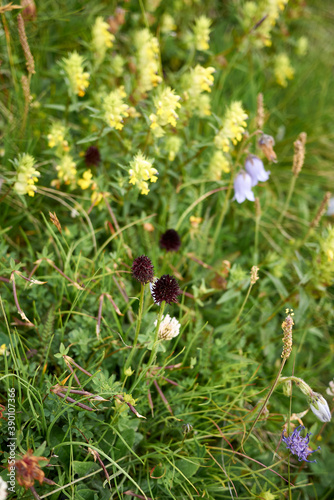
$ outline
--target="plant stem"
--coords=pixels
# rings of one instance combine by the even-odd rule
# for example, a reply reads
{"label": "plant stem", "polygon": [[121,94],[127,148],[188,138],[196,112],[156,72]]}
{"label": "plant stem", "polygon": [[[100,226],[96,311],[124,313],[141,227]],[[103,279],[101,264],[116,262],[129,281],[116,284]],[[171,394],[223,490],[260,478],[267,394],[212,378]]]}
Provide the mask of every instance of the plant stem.
{"label": "plant stem", "polygon": [[263,404],[262,405],[260,410],[256,418],[246,436],[242,444],[243,445],[245,444],[261,415],[263,410],[267,404],[271,396],[275,389],[285,364],[287,358],[283,358],[279,371],[271,388]]}
{"label": "plant stem", "polygon": [[165,306],[164,300],[161,304],[158,318],[155,333],[154,341],[150,357],[148,363],[146,371],[147,373],[147,371],[153,363],[156,355],[158,344],[158,338],[159,330]]}
{"label": "plant stem", "polygon": [[283,209],[279,218],[278,223],[280,224],[285,216],[286,213],[289,206],[290,202],[294,189],[297,177],[296,175],[293,175],[291,181],[287,198]]}
{"label": "plant stem", "polygon": [[231,176],[227,191],[225,196],[223,205],[222,209],[216,228],[212,242],[211,249],[212,252],[214,248],[219,235],[220,230],[223,224],[228,207],[228,204],[230,197],[233,185],[233,173],[231,170]]}
{"label": "plant stem", "polygon": [[126,370],[130,365],[135,352],[137,348],[137,344],[142,318],[143,309],[144,301],[144,297],[145,285],[141,283],[141,290],[140,297],[139,308],[136,327],[135,335],[133,343],[133,346],[129,356],[125,364],[124,370]]}
{"label": "plant stem", "polygon": [[238,322],[245,306],[249,297],[251,290],[253,286],[253,283],[251,282],[249,287],[245,298],[238,314],[236,320],[236,322]]}
{"label": "plant stem", "polygon": [[259,229],[260,217],[258,214],[255,219],[255,232],[254,251],[254,264],[257,265],[259,260],[258,251],[258,247]]}

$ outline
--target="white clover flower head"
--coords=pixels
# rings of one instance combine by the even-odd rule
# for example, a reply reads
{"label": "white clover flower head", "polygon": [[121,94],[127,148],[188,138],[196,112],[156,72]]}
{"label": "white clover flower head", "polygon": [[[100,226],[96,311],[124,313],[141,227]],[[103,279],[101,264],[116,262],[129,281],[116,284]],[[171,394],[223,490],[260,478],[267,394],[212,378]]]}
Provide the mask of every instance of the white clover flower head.
{"label": "white clover flower head", "polygon": [[255,201],[255,196],[251,189],[252,185],[252,180],[249,174],[242,170],[241,170],[234,180],[234,188],[235,194],[233,200],[236,200],[239,204],[243,202],[247,199],[250,201]]}
{"label": "white clover flower head", "polygon": [[[180,331],[181,324],[179,322],[175,317],[171,318],[169,314],[166,315],[161,318],[163,318],[160,324],[158,338],[161,340],[170,340],[175,337],[179,335]],[[157,325],[157,321],[156,319],[154,323],[156,327]]]}
{"label": "white clover flower head", "polygon": [[310,397],[310,408],[316,417],[322,422],[330,422],[331,418],[331,413],[327,402],[323,396],[321,394],[313,392],[311,396]]}
{"label": "white clover flower head", "polygon": [[7,497],[7,488],[8,486],[6,481],[4,481],[0,476],[0,500],[5,500]]}
{"label": "white clover flower head", "polygon": [[263,164],[262,160],[258,157],[254,155],[249,155],[245,162],[245,169],[250,176],[252,181],[252,188],[259,182],[265,182],[269,179],[270,171],[266,171]]}

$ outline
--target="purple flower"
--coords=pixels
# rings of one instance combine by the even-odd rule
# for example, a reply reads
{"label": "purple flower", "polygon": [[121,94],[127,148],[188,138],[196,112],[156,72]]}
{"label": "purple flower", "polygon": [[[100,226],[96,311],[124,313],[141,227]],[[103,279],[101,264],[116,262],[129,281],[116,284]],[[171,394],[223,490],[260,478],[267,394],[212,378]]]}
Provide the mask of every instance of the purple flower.
{"label": "purple flower", "polygon": [[179,234],[173,229],[168,229],[161,237],[159,243],[160,243],[160,247],[165,249],[168,251],[178,251],[181,245],[181,240]]}
{"label": "purple flower", "polygon": [[251,176],[242,169],[236,177],[234,181],[234,189],[235,193],[234,198],[238,203],[242,203],[247,199],[250,201],[255,201],[254,194],[251,189],[252,185],[252,181]]}
{"label": "purple flower", "polygon": [[284,430],[282,436],[282,440],[286,443],[287,447],[291,452],[293,454],[298,456],[298,460],[301,461],[303,460],[311,463],[316,462],[316,460],[312,461],[307,460],[307,456],[312,453],[320,449],[320,445],[316,450],[309,449],[308,445],[311,433],[307,433],[304,439],[300,434],[299,428],[304,429],[304,426],[300,426],[295,429],[291,435],[287,437],[284,437]]}
{"label": "purple flower", "polygon": [[134,278],[138,281],[144,285],[145,284],[153,281],[154,273],[154,268],[152,262],[147,256],[143,255],[136,258],[133,262],[131,270]]}
{"label": "purple flower", "polygon": [[87,166],[98,166],[101,161],[101,156],[99,150],[96,146],[89,146],[85,153],[85,162]]}
{"label": "purple flower", "polygon": [[246,160],[245,164],[245,168],[247,172],[250,176],[252,181],[252,187],[256,185],[259,181],[264,182],[269,179],[270,171],[265,171],[263,163],[261,159],[254,155],[249,155]]}
{"label": "purple flower", "polygon": [[163,275],[153,283],[151,290],[152,295],[153,299],[156,304],[160,304],[164,301],[169,304],[173,302],[178,302],[177,297],[182,293],[177,281],[174,276],[168,275]]}

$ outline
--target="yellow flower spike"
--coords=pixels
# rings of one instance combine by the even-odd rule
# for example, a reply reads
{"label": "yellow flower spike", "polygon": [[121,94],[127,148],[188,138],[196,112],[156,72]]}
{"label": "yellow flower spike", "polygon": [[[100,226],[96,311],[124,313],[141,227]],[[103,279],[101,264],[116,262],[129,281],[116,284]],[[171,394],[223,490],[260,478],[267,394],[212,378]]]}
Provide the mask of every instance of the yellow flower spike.
{"label": "yellow flower spike", "polygon": [[136,33],[134,41],[137,52],[137,66],[139,74],[139,81],[138,88],[140,92],[146,92],[157,86],[163,79],[158,75],[159,71],[159,52],[160,54],[159,44],[157,38],[153,36],[147,28],[146,28]]}
{"label": "yellow flower spike", "polygon": [[151,114],[149,118],[152,122],[151,127],[154,130],[157,137],[161,137],[164,133],[163,127],[169,124],[174,127],[176,126],[178,117],[176,110],[182,106],[178,101],[180,100],[180,96],[176,95],[173,90],[169,87],[167,88],[160,90],[153,100],[156,110],[156,114]]}
{"label": "yellow flower spike", "polygon": [[60,123],[56,122],[52,124],[49,134],[47,135],[48,143],[49,147],[52,148],[56,146],[60,146],[64,149],[68,146],[68,142],[65,139],[66,131],[66,127]]}
{"label": "yellow flower spike", "polygon": [[37,188],[34,184],[38,182],[38,178],[40,174],[34,167],[35,163],[35,159],[31,155],[24,153],[14,160],[13,164],[16,168],[17,172],[16,182],[15,182],[13,187],[14,191],[18,194],[23,195],[27,194],[32,197],[35,195]]}
{"label": "yellow flower spike", "polygon": [[156,182],[158,177],[155,175],[159,172],[154,168],[152,166],[152,161],[148,159],[140,152],[139,152],[130,163],[130,167],[129,174],[130,176],[129,183],[137,186],[141,190],[141,194],[147,195],[149,192],[149,185],[147,181]]}
{"label": "yellow flower spike", "polygon": [[102,105],[104,109],[104,113],[103,117],[105,122],[112,128],[114,128],[117,130],[122,130],[123,126],[123,118],[127,117],[129,116],[128,109],[129,111],[129,106],[123,102],[123,98],[126,97],[126,93],[124,91],[124,87],[119,87],[119,88],[111,92],[105,97],[103,98]]}
{"label": "yellow flower spike", "polygon": [[97,17],[93,26],[92,31],[92,48],[96,55],[97,64],[99,64],[104,60],[107,49],[112,47],[115,36],[109,31],[109,27],[108,23],[104,21],[102,17]]}
{"label": "yellow flower spike", "polygon": [[287,87],[287,80],[293,79],[294,75],[294,70],[290,62],[289,58],[286,53],[282,53],[275,56],[275,63],[274,72],[277,83],[283,87]]}
{"label": "yellow flower spike", "polygon": [[195,39],[195,46],[197,50],[204,51],[209,49],[210,28],[211,24],[211,20],[205,16],[201,16],[196,19],[194,28],[193,28]]}
{"label": "yellow flower spike", "polygon": [[[72,156],[66,154],[61,158],[60,162],[56,167],[58,174],[58,179],[62,181],[67,185],[75,183],[77,171],[75,162],[73,160]],[[58,185],[57,181],[52,181],[51,185],[56,186]]]}
{"label": "yellow flower spike", "polygon": [[84,97],[85,92],[89,85],[89,78],[90,76],[88,72],[84,72],[83,68],[84,62],[84,58],[76,52],[72,52],[68,57],[63,59],[63,66],[70,85],[70,88],[72,92],[80,97]]}
{"label": "yellow flower spike", "polygon": [[241,139],[247,125],[246,120],[248,116],[243,109],[241,102],[237,101],[233,101],[227,110],[223,122],[222,127],[216,136],[214,142],[216,147],[224,152],[228,152],[230,149],[230,144],[236,145]]}
{"label": "yellow flower spike", "polygon": [[210,103],[210,97],[202,93],[206,92],[210,93],[214,82],[214,78],[213,73],[215,73],[215,68],[211,67],[206,68],[200,65],[196,65],[196,67],[191,69],[189,73],[185,74],[182,79],[183,81],[183,97],[184,105],[191,114],[195,112],[202,117],[207,116],[211,114]]}
{"label": "yellow flower spike", "polygon": [[230,165],[226,155],[224,155],[222,151],[218,150],[216,150],[211,159],[209,169],[210,177],[214,180],[220,180],[222,175],[222,173],[229,173],[230,171]]}

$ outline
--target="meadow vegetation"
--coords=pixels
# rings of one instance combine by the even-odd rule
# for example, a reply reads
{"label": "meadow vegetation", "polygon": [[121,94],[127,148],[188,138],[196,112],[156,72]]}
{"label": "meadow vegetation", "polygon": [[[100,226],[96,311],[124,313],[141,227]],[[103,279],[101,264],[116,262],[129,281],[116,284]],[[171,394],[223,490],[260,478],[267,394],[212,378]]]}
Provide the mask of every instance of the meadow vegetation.
{"label": "meadow vegetation", "polygon": [[332,69],[334,36],[330,1],[282,0],[212,0],[44,1],[22,0],[21,5],[0,3],[0,187],[0,500],[37,498],[85,500],[130,499],[277,499],[330,500],[334,498],[333,475],[334,462],[331,414],[334,399],[333,342],[334,321],[333,126],[334,96]]}

